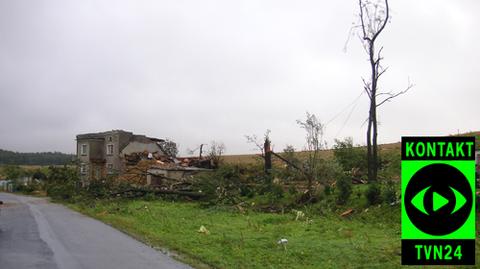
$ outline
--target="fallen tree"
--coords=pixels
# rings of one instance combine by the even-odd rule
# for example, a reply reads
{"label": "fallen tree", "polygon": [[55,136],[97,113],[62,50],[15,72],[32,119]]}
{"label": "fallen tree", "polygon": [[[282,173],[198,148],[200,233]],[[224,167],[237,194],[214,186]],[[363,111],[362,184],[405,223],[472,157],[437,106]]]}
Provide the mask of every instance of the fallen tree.
{"label": "fallen tree", "polygon": [[136,188],[132,188],[128,189],[113,193],[109,196],[116,197],[120,196],[132,198],[142,197],[150,193],[150,194],[159,195],[174,195],[185,196],[194,199],[199,199],[205,196],[203,193],[199,192],[186,191],[174,190],[149,189]]}

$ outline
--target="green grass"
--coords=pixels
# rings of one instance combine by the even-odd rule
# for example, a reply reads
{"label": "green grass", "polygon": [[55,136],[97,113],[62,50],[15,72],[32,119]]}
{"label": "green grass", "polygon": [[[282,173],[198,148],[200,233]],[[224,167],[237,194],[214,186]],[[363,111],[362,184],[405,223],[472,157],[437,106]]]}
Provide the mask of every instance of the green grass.
{"label": "green grass", "polygon": [[[115,200],[111,201],[97,201],[94,206],[76,204],[70,206],[86,214],[94,217],[130,234],[152,246],[163,247],[181,254],[180,259],[196,266],[205,265],[217,268],[400,268],[400,206],[389,206],[373,207],[368,210],[357,210],[351,217],[341,218],[334,212],[319,214],[315,207],[304,210],[307,218],[296,222],[294,213],[277,214],[250,212],[242,214],[224,209],[203,208],[196,203],[135,200]],[[276,243],[281,238],[289,239],[285,249]],[[209,230],[209,234],[198,233],[199,228],[203,225]],[[477,258],[480,247],[477,243]]]}

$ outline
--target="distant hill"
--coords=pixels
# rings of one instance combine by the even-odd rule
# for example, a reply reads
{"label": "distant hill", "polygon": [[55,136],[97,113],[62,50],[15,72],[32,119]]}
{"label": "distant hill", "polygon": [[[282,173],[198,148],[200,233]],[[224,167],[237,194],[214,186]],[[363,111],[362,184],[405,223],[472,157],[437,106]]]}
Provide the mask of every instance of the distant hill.
{"label": "distant hill", "polygon": [[28,153],[22,153],[4,150],[0,149],[0,164],[17,165],[60,165],[67,164],[71,163],[75,155],[71,154],[67,154],[59,152],[50,152]]}

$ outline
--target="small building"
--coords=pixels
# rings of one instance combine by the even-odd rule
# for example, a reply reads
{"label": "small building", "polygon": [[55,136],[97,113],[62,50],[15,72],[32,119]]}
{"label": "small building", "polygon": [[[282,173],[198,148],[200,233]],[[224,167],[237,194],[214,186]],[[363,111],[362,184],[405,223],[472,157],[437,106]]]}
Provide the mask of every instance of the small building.
{"label": "small building", "polygon": [[2,179],[0,179],[0,191],[11,192],[13,192],[14,188],[14,184],[12,180]]}
{"label": "small building", "polygon": [[109,175],[120,175],[125,171],[127,162],[125,157],[139,153],[147,153],[148,155],[165,156],[164,147],[165,143],[176,146],[174,143],[161,139],[134,134],[131,132],[120,130],[113,130],[104,132],[80,134],[76,136],[77,146],[77,158],[79,162],[79,172],[82,180],[101,179]]}

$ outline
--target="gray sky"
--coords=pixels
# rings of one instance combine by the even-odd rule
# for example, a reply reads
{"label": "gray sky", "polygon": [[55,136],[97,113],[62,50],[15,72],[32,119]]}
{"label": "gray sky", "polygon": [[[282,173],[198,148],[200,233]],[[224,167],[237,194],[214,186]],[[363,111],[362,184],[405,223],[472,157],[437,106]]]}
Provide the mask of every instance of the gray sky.
{"label": "gray sky", "polygon": [[[229,154],[253,152],[243,135],[263,134],[268,128],[277,151],[289,143],[301,150],[304,146],[304,134],[295,122],[308,112],[315,113],[323,123],[330,122],[326,128],[326,138],[331,146],[334,137],[352,136],[355,143],[364,143],[368,99],[365,94],[351,106],[362,91],[361,76],[368,76],[367,58],[357,37],[350,41],[345,52],[344,45],[357,10],[357,1],[321,1],[317,0],[291,1],[268,0],[236,1],[216,0],[210,1],[186,0],[156,1],[118,0],[9,0],[0,0],[0,148],[18,151],[53,151],[74,152],[76,133],[123,129],[151,136],[170,138],[178,143],[182,154],[189,148],[213,140],[224,141]],[[391,0],[392,19],[379,41],[383,46],[384,64],[390,68],[379,85],[385,90],[401,90],[408,84],[408,77],[416,86],[406,94],[380,108],[380,142],[397,142],[402,135],[442,135],[479,129],[480,41],[480,2],[476,0]]]}

